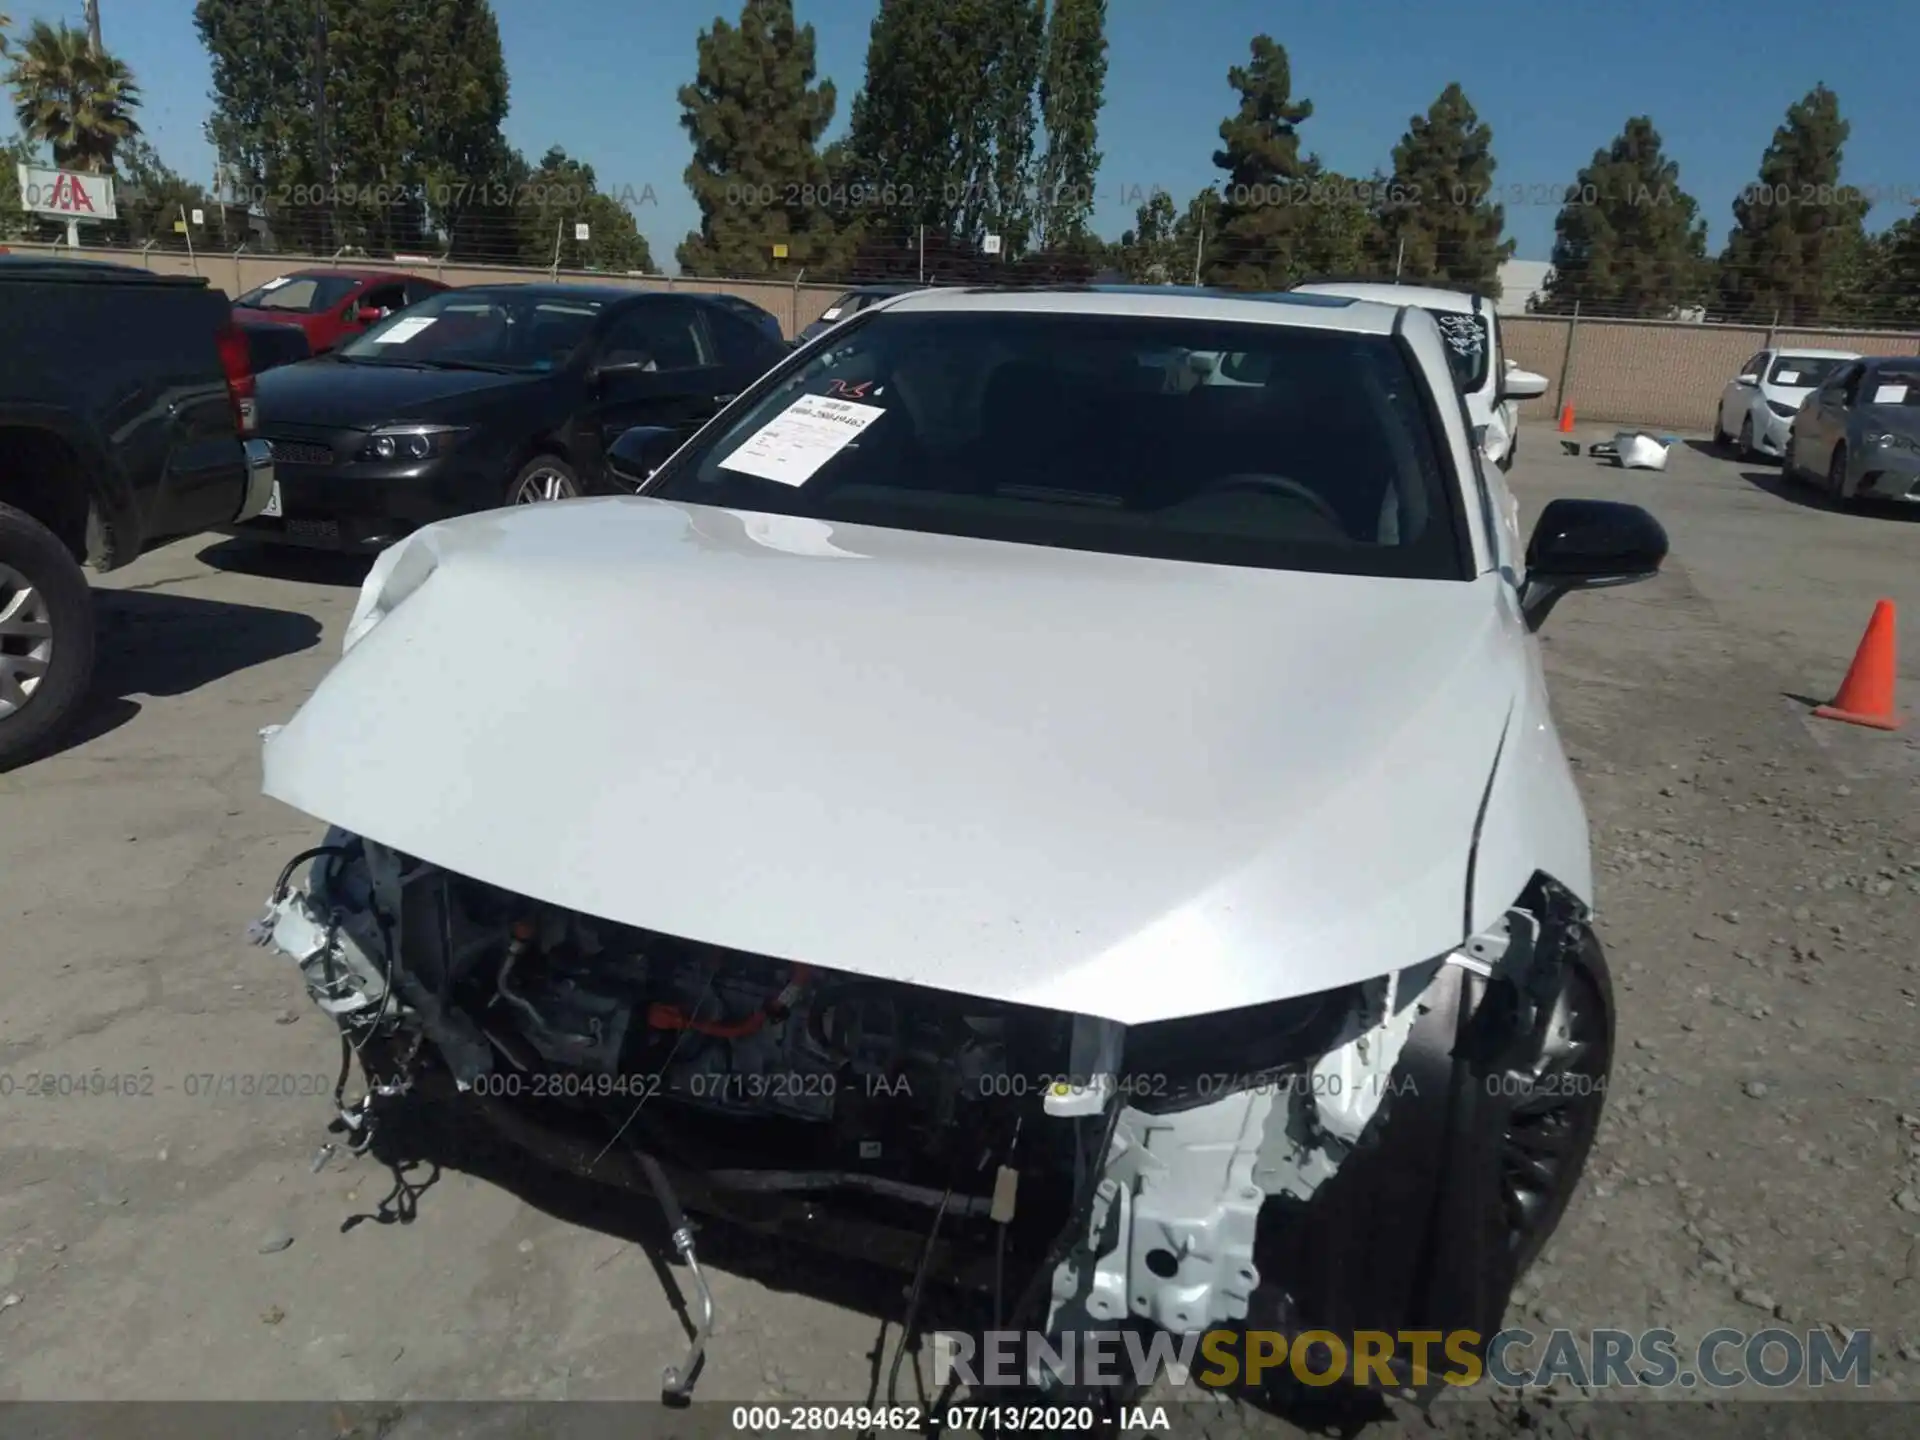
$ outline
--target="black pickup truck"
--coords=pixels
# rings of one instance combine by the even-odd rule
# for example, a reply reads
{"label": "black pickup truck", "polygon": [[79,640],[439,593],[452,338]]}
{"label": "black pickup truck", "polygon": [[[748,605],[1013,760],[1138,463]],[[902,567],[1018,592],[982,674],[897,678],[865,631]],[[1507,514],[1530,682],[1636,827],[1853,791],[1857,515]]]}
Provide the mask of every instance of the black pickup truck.
{"label": "black pickup truck", "polygon": [[120,567],[162,542],[252,517],[268,505],[274,480],[268,447],[253,436],[253,371],[248,337],[233,323],[229,298],[202,279],[161,276],[137,268],[35,256],[0,256],[0,770],[54,744],[88,692],[95,650],[91,596],[81,565],[104,571]]}

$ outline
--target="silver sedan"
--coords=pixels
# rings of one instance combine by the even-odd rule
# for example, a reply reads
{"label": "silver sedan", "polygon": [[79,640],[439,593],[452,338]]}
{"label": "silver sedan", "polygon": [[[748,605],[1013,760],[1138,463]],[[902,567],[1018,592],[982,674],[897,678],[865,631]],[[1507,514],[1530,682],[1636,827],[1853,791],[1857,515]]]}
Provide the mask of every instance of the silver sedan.
{"label": "silver sedan", "polygon": [[1840,368],[1802,404],[1788,437],[1783,469],[1790,478],[1822,486],[1834,504],[1841,507],[1863,499],[1920,503],[1920,358],[1908,357],[1867,357]]}

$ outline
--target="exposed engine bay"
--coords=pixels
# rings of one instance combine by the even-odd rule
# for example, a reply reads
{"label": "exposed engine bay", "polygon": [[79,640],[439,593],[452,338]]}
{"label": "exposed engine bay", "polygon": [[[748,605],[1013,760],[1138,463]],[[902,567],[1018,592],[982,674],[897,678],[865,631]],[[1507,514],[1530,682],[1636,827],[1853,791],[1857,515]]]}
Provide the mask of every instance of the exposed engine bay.
{"label": "exposed engine bay", "polygon": [[[916,1272],[915,1294],[937,1249],[942,1281],[989,1296],[994,1323],[1047,1329],[1141,1321],[1183,1334],[1246,1320],[1262,1278],[1255,1251],[1260,1220],[1302,1209],[1340,1169],[1395,1088],[1394,1070],[1442,962],[1296,1001],[1133,1027],[719,949],[573,913],[450,873],[339,830],[288,863],[252,939],[288,955],[367,1073],[367,1096],[339,1112],[362,1149],[379,1104],[431,1083],[473,1101],[559,1165],[609,1181],[631,1174],[655,1193],[700,1293],[703,1319],[688,1356],[665,1372],[668,1393],[686,1393],[706,1342],[712,1311],[682,1206]],[[292,876],[313,861],[304,889]]]}

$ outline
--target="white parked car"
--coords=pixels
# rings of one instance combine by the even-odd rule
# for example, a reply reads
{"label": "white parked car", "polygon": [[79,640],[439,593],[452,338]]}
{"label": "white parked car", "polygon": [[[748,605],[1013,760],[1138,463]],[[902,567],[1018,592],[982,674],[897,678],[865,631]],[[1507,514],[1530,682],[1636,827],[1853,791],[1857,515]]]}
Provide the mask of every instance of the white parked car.
{"label": "white parked car", "polygon": [[1331,281],[1308,282],[1294,287],[1293,293],[1318,293],[1387,304],[1420,306],[1435,317],[1446,343],[1450,368],[1476,427],[1484,427],[1484,454],[1502,471],[1510,470],[1517,452],[1519,401],[1544,395],[1549,384],[1545,376],[1520,368],[1506,354],[1496,305],[1487,296],[1474,291],[1383,282]]}
{"label": "white parked car", "polygon": [[1716,446],[1732,445],[1740,459],[1783,458],[1788,436],[1802,403],[1844,365],[1861,357],[1853,352],[1786,347],[1765,349],[1750,357],[1722,392],[1716,414],[1713,437]]}
{"label": "white parked car", "polygon": [[[615,444],[642,491],[431,524],[381,555],[365,581],[336,667],[264,749],[264,791],[334,828],[282,872],[254,938],[286,954],[359,1053],[374,1088],[345,1117],[362,1134],[394,1093],[460,1094],[549,1161],[653,1191],[692,1263],[681,1206],[914,1272],[938,1231],[944,1278],[992,1293],[1004,1326],[1063,1336],[1140,1321],[1189,1335],[1218,1325],[1496,1331],[1512,1285],[1561,1218],[1596,1134],[1615,1040],[1609,971],[1588,917],[1594,891],[1586,817],[1552,720],[1535,631],[1561,595],[1654,575],[1667,549],[1661,526],[1636,506],[1560,498],[1542,510],[1525,561],[1509,566],[1441,328],[1425,310],[1326,297],[948,290],[886,300],[776,369],[660,465],[658,431]],[[665,1387],[687,1388],[712,1305],[693,1264],[703,1325]],[[1167,384],[1177,356],[1227,383]]]}

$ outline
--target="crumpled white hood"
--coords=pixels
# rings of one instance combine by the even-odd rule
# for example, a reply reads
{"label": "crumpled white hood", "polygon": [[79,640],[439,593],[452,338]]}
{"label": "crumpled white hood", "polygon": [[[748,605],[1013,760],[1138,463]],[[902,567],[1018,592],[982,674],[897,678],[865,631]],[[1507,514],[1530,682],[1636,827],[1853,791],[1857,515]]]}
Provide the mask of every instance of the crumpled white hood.
{"label": "crumpled white hood", "polygon": [[622,498],[495,512],[432,527],[383,555],[361,596],[351,650],[264,751],[265,792],[310,814],[475,879],[610,920],[826,967],[1136,1023],[1308,994],[1430,958],[1462,940],[1468,846],[1513,689],[1485,587],[1177,564],[805,521]]}

